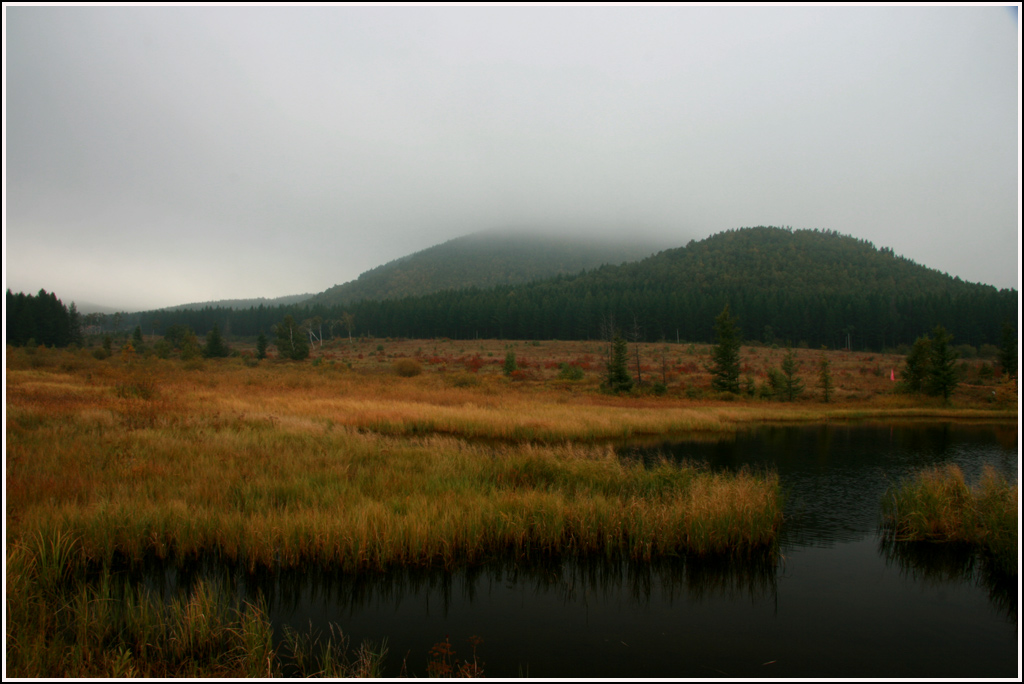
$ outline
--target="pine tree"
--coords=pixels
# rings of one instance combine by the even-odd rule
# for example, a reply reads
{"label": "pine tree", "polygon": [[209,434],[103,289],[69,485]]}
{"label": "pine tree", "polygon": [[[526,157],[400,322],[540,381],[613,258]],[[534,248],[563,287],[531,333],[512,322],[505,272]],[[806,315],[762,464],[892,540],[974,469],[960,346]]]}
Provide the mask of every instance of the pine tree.
{"label": "pine tree", "polygon": [[180,358],[185,361],[194,359],[200,356],[202,351],[199,345],[197,336],[190,328],[186,327],[180,339],[179,347],[180,351]]}
{"label": "pine tree", "polygon": [[790,349],[784,357],[781,365],[781,369],[784,376],[783,391],[786,397],[787,401],[792,401],[800,394],[804,391],[805,385],[800,379],[796,377],[796,365],[794,352]]}
{"label": "pine tree", "polygon": [[736,322],[729,314],[729,308],[728,303],[715,321],[716,344],[712,353],[712,366],[710,370],[712,375],[712,388],[718,391],[723,391],[738,394],[740,390],[739,380],[740,368],[739,356],[740,344],[738,329]]}
{"label": "pine tree", "polygon": [[999,354],[999,361],[1004,377],[1009,378],[1017,375],[1018,371],[1018,340],[1016,331],[1012,323],[1006,321],[1002,327],[1001,344]]}
{"label": "pine tree", "polygon": [[135,351],[140,354],[145,351],[143,334],[142,333],[141,326],[136,326],[132,334],[131,343]]}
{"label": "pine tree", "polygon": [[634,386],[627,367],[628,357],[628,348],[626,340],[616,335],[612,344],[612,355],[607,367],[608,373],[606,381],[606,389],[614,393],[627,392]]}
{"label": "pine tree", "polygon": [[84,345],[84,338],[81,323],[81,316],[77,309],[75,302],[72,302],[68,309],[68,322],[70,338],[69,340],[70,344],[80,347]]}
{"label": "pine tree", "polygon": [[262,360],[266,358],[266,352],[268,344],[268,340],[265,334],[261,331],[257,340],[256,347],[256,357],[258,360]]}
{"label": "pine tree", "polygon": [[518,369],[515,353],[511,351],[507,352],[503,366],[503,373],[508,377]]}
{"label": "pine tree", "polygon": [[830,367],[831,365],[829,359],[823,355],[819,363],[818,386],[822,392],[823,401],[827,404],[830,400],[833,384]]}
{"label": "pine tree", "polygon": [[904,367],[899,371],[904,390],[911,392],[922,392],[929,370],[929,364],[931,340],[925,335],[917,339],[906,358]]}
{"label": "pine tree", "polygon": [[952,336],[940,325],[934,329],[930,348],[928,372],[925,382],[925,389],[927,393],[935,396],[942,395],[947,402],[958,384],[958,379],[955,364],[958,354],[951,346]]}
{"label": "pine tree", "polygon": [[203,349],[202,353],[205,358],[224,358],[230,355],[230,350],[220,333],[218,324],[214,324],[212,328],[208,333],[206,337],[206,343]]}

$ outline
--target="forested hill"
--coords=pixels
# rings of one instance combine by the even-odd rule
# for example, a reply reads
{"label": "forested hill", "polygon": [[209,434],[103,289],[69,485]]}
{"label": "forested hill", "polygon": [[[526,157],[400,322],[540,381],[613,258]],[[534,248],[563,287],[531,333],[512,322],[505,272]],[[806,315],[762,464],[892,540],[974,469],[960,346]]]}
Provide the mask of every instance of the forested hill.
{"label": "forested hill", "polygon": [[714,317],[728,304],[747,340],[788,342],[841,347],[849,340],[855,348],[885,348],[912,341],[941,323],[963,344],[997,343],[1003,321],[1017,321],[1017,291],[964,282],[858,239],[828,231],[760,227],[729,230],[680,248],[667,250],[640,262],[609,266],[575,277],[566,277],[515,287],[450,292],[392,302],[366,302],[352,309],[360,328],[381,335],[417,337],[499,337],[525,339],[596,339],[602,336],[602,321],[613,317],[620,328],[632,327],[635,320],[645,339],[711,341]]}
{"label": "forested hill", "polygon": [[362,274],[355,280],[331,288],[313,298],[309,304],[344,305],[366,299],[373,300],[395,299],[469,287],[487,288],[502,285],[512,285],[549,278],[564,274],[574,274],[606,264],[617,264],[644,258],[672,244],[630,237],[616,239],[568,238],[500,231],[488,231],[457,238],[377,267]]}
{"label": "forested hill", "polygon": [[297,304],[315,297],[313,293],[304,293],[306,294],[291,295],[274,298],[266,298],[232,299],[183,304],[164,308],[169,311],[179,310],[209,308],[220,308],[241,309],[261,306],[268,307]]}
{"label": "forested hill", "polygon": [[[644,341],[712,342],[714,320],[727,303],[745,341],[877,350],[908,344],[942,324],[960,345],[999,344],[1003,322],[1017,323],[1018,290],[964,282],[858,239],[828,231],[760,227],[731,230],[633,262],[521,284],[451,289],[415,297],[355,301],[344,305],[310,301],[288,306],[168,312],[134,315],[149,330],[184,323],[203,336],[215,323],[231,335],[246,336],[268,333],[288,314],[298,321],[321,319],[335,335],[349,333],[337,320],[353,321],[352,335],[417,338],[603,339],[612,320],[621,333],[636,331]],[[493,270],[500,268],[469,248],[462,257],[446,252],[451,261],[475,260]]]}

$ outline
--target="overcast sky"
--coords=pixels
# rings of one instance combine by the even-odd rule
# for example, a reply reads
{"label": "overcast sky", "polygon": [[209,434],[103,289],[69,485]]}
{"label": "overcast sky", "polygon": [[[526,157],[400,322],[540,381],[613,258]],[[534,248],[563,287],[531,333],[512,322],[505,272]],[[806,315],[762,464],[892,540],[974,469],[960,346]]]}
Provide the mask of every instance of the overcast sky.
{"label": "overcast sky", "polygon": [[1016,7],[68,7],[5,6],[5,286],[16,292],[53,291],[62,299],[140,310],[197,301],[319,292],[385,262],[467,233],[508,225],[664,234],[679,245],[728,229],[763,224],[830,229],[862,238],[965,280],[1019,289],[1020,167],[1020,38]]}

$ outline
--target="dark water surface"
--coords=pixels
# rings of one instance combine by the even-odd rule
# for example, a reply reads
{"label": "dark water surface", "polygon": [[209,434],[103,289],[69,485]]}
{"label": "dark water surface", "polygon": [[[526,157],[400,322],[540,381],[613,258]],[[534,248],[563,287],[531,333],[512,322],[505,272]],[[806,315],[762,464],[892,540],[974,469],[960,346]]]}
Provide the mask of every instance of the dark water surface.
{"label": "dark water surface", "polygon": [[404,659],[408,673],[424,676],[430,647],[448,637],[459,658],[472,657],[471,636],[483,638],[476,651],[486,677],[796,677],[1019,678],[1018,580],[995,577],[978,558],[950,546],[885,546],[878,533],[881,500],[888,486],[929,466],[956,462],[973,483],[988,464],[1010,479],[1020,481],[1017,424],[985,425],[946,423],[864,424],[762,427],[714,441],[683,441],[622,445],[623,458],[667,457],[704,463],[715,469],[770,468],[777,470],[788,497],[780,557],[749,563],[678,561],[650,564],[576,562],[478,566],[450,572],[427,570],[345,576],[319,569],[257,575],[234,573],[239,597],[266,596],[277,634],[287,625],[301,632],[327,633],[331,623],[339,626],[352,642],[388,640],[388,676],[398,676]]}

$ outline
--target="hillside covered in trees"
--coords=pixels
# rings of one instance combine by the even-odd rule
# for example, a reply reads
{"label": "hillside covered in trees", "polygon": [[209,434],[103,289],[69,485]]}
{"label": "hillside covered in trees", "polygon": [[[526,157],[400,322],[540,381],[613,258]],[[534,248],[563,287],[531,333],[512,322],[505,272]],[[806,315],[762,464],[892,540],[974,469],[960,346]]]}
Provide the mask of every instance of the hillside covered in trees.
{"label": "hillside covered in trees", "polygon": [[361,326],[379,335],[580,339],[602,337],[602,325],[612,318],[621,330],[636,327],[643,339],[711,341],[713,320],[728,302],[746,340],[878,349],[909,343],[937,324],[945,325],[961,344],[997,343],[1003,321],[1016,318],[1017,292],[961,281],[858,239],[828,231],[759,227],[726,231],[680,248],[667,250],[639,262],[608,266],[574,277],[557,278],[524,286],[440,293],[427,297],[390,302],[365,302],[352,309]]}
{"label": "hillside covered in trees", "polygon": [[206,307],[228,309],[244,309],[261,306],[268,307],[297,304],[310,299],[315,296],[313,292],[272,298],[263,298],[231,299],[189,303],[168,307],[163,310],[201,309]]}
{"label": "hillside covered in trees", "polygon": [[55,294],[41,290],[35,295],[27,295],[23,293],[13,294],[9,288],[6,292],[5,306],[6,326],[6,343],[15,346],[22,346],[31,343],[54,347],[62,347],[82,343],[81,318],[73,302],[68,308]]}
{"label": "hillside covered in trees", "polygon": [[530,282],[561,275],[571,275],[607,264],[618,264],[647,257],[668,245],[643,239],[598,239],[558,237],[507,231],[486,231],[454,239],[374,268],[362,274],[355,280],[331,288],[311,299],[310,305],[345,305],[364,300],[388,300],[472,287],[486,288]]}
{"label": "hillside covered in trees", "polygon": [[965,282],[855,238],[828,231],[760,227],[731,230],[633,262],[516,285],[451,289],[421,296],[384,300],[364,300],[341,306],[310,302],[297,305],[236,310],[208,307],[194,311],[162,311],[128,316],[124,323],[141,324],[147,333],[174,324],[190,325],[201,336],[216,323],[226,335],[249,336],[270,332],[288,314],[297,321],[320,320],[322,334],[413,338],[606,339],[610,324],[645,341],[672,340],[712,342],[714,319],[728,303],[743,340],[830,348],[887,349],[909,344],[938,325],[943,325],[960,345],[999,344],[1003,322],[1017,323],[1018,290]]}

